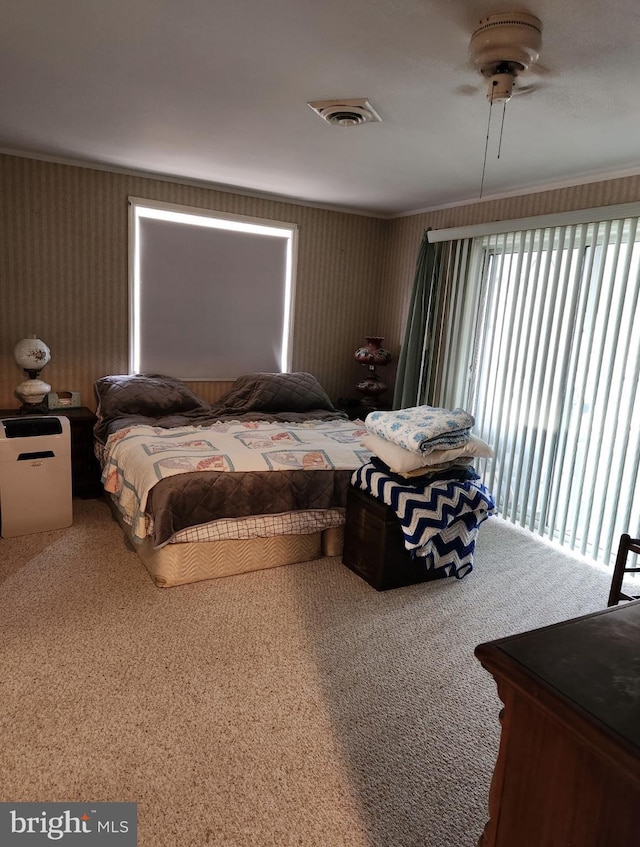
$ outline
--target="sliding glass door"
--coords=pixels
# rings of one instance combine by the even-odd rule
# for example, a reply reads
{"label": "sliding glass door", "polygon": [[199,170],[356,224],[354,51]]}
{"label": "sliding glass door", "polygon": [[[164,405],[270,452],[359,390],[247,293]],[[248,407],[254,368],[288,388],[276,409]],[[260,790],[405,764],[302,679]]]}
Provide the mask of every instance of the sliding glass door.
{"label": "sliding glass door", "polygon": [[485,462],[484,480],[494,495],[500,513],[508,519],[601,562],[609,562],[622,532],[640,536],[640,393],[637,386],[640,375],[640,234],[636,217],[598,223],[551,227],[473,238],[473,274],[464,280],[464,307],[455,318],[461,325],[472,326],[472,344],[447,369],[437,405],[462,404],[476,416],[476,432],[494,447],[496,458]]}

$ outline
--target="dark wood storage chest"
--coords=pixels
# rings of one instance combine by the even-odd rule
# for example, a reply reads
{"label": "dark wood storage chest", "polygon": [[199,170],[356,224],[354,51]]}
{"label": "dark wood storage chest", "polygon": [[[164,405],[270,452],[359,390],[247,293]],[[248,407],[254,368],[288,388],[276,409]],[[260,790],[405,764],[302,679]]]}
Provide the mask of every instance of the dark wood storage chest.
{"label": "dark wood storage chest", "polygon": [[428,571],[423,561],[413,558],[405,547],[401,528],[393,509],[363,491],[350,486],[347,497],[343,554],[342,562],[379,591],[386,590],[439,578],[445,576],[444,570]]}

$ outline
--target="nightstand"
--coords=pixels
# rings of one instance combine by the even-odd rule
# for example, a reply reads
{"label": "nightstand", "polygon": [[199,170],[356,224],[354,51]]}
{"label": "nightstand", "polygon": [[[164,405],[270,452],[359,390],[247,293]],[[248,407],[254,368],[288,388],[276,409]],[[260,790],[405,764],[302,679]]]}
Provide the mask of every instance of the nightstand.
{"label": "nightstand", "polygon": [[334,403],[335,408],[339,411],[346,413],[351,420],[359,419],[364,420],[369,413],[373,411],[389,411],[391,406],[383,404],[373,405],[363,402],[357,398],[347,398],[339,397]]}
{"label": "nightstand", "polygon": [[[85,407],[79,408],[50,410],[47,415],[68,417],[70,424],[71,454],[72,470],[72,492],[74,496],[82,498],[100,497],[102,491],[99,464],[94,454],[93,443],[93,428],[96,421],[96,416],[91,410]],[[19,409],[0,409],[0,418],[23,417]]]}

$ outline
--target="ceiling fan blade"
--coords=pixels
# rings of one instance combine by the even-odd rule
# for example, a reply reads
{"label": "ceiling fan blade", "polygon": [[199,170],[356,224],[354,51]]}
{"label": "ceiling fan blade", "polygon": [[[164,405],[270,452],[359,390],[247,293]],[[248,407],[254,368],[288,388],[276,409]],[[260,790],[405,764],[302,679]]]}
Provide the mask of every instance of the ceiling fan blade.
{"label": "ceiling fan blade", "polygon": [[533,83],[522,85],[514,84],[513,93],[514,96],[519,96],[532,93],[537,91],[545,87],[544,83],[536,82],[531,82]]}
{"label": "ceiling fan blade", "polygon": [[476,86],[468,84],[458,85],[454,90],[454,93],[463,96],[477,96],[483,91],[485,86],[481,85],[480,86]]}
{"label": "ceiling fan blade", "polygon": [[554,72],[546,66],[538,62],[534,62],[529,68],[526,72],[526,75],[547,76],[553,76]]}

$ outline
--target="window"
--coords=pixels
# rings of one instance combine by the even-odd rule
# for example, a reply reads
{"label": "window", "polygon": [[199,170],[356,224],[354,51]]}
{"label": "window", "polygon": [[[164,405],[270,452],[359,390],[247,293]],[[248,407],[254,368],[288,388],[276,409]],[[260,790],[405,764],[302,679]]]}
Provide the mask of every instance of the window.
{"label": "window", "polygon": [[258,220],[130,198],[130,372],[155,372],[192,380],[231,380],[249,371],[282,372],[290,369],[295,254],[297,229],[295,224]]}
{"label": "window", "polygon": [[466,296],[455,322],[475,323],[468,345],[444,367],[442,405],[461,404],[476,416],[476,431],[495,448],[495,459],[484,462],[484,480],[494,495],[499,512],[510,520],[604,564],[612,560],[621,533],[640,534],[640,488],[637,483],[640,461],[640,233],[637,216],[593,223],[551,226],[472,238],[473,273],[457,283]]}

